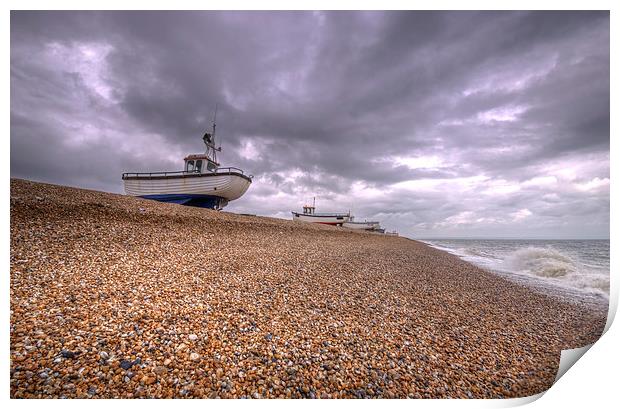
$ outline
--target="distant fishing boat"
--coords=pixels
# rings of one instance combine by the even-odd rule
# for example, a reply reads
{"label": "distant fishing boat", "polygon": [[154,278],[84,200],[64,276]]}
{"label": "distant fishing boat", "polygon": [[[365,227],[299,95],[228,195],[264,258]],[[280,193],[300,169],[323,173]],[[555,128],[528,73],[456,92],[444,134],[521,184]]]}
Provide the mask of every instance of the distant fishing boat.
{"label": "distant fishing boat", "polygon": [[342,225],[343,227],[356,230],[377,231],[380,227],[380,222],[376,221],[370,221],[358,222],[354,221],[354,217],[352,215],[349,220]]}
{"label": "distant fishing boat", "polygon": [[226,206],[228,202],[240,198],[247,190],[252,182],[252,175],[247,175],[240,169],[233,167],[221,167],[217,160],[217,152],[221,152],[221,147],[215,148],[215,132],[216,126],[214,117],[212,132],[204,133],[203,140],[206,146],[206,152],[202,154],[192,154],[184,158],[185,165],[183,171],[165,172],[123,173],[122,177],[126,194],[152,200],[220,210]]}
{"label": "distant fishing boat", "polygon": [[315,201],[313,198],[313,206],[305,205],[303,207],[303,213],[292,211],[293,217],[293,221],[298,221],[331,225],[341,226],[351,218],[350,213],[315,213]]}

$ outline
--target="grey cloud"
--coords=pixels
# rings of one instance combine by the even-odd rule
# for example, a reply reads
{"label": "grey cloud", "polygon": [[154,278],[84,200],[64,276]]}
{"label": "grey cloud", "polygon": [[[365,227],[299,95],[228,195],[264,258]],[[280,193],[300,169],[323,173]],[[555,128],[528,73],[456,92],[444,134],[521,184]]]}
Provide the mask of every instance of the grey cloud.
{"label": "grey cloud", "polygon": [[[561,235],[578,234],[587,214],[599,224],[591,228],[601,236],[608,234],[609,187],[593,193],[550,186],[522,189],[514,193],[478,196],[489,184],[456,193],[459,178],[482,176],[516,185],[545,174],[546,163],[572,165],[586,159],[594,163],[587,177],[561,183],[581,183],[609,177],[609,12],[315,12],[11,12],[11,175],[120,192],[120,173],[129,170],[168,170],[181,165],[170,155],[201,151],[200,135],[209,127],[214,106],[218,104],[218,134],[224,143],[223,164],[238,166],[255,175],[255,182],[243,199],[230,204],[229,210],[288,217],[288,211],[314,192],[327,207],[346,206],[356,184],[387,192],[394,191],[394,183],[419,180],[441,182],[439,190],[418,188],[379,198],[363,191],[356,199],[356,212],[363,217],[385,216],[388,227],[419,235],[463,234],[462,228],[438,228],[446,219],[464,212],[505,220],[495,226],[469,226],[471,234],[517,231],[527,235],[527,228],[510,224],[508,214],[527,208],[538,225],[552,226],[559,213],[565,215]],[[79,46],[109,46],[98,67],[57,65],[49,50],[54,43],[79,61],[89,58]],[[412,167],[396,162],[394,157],[438,157],[442,164]],[[522,106],[511,120],[481,120],[485,113]],[[248,159],[241,148],[251,140],[259,156]],[[94,74],[110,94],[102,96],[93,83]],[[557,200],[542,197],[553,192]]]}

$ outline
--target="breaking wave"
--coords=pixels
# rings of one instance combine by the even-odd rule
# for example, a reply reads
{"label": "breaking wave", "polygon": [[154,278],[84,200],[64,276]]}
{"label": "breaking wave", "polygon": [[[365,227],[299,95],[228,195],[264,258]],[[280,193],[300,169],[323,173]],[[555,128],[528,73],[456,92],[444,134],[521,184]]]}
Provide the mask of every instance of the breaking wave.
{"label": "breaking wave", "polygon": [[517,240],[450,240],[446,239],[425,241],[432,246],[456,255],[467,261],[521,283],[571,298],[592,297],[605,300],[609,299],[610,276],[609,271],[609,241]]}
{"label": "breaking wave", "polygon": [[578,268],[572,260],[567,256],[553,249],[529,247],[528,248],[520,249],[508,256],[505,261],[505,265],[514,271],[529,273],[541,277],[551,277],[558,278],[573,274],[578,271]]}

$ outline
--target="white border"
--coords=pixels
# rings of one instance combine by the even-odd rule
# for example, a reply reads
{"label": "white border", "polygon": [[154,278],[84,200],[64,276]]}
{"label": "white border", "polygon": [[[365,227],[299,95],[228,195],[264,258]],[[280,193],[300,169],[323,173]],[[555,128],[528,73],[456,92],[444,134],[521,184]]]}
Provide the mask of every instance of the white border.
{"label": "white border", "polygon": [[[256,3],[238,0],[223,2],[207,2],[194,0],[136,2],[114,0],[108,1],[95,0],[87,3],[63,0],[52,3],[44,1],[8,1],[2,24],[4,55],[10,60],[10,9],[85,9],[186,9],[190,10],[211,9],[297,9],[301,10],[332,9],[469,9],[528,10],[563,9],[611,10],[611,45],[617,44],[613,2],[592,0],[585,2],[568,1],[558,2],[531,0],[494,2],[488,1],[450,1],[414,2],[385,0],[380,2],[340,1],[298,1],[294,3],[279,1],[263,1]],[[611,327],[606,333],[569,372],[540,399],[533,403],[533,407],[582,406],[608,406],[608,402],[617,401],[615,376],[618,363],[618,325]],[[3,161],[2,166],[2,187],[7,194],[1,204],[5,218],[2,227],[2,265],[6,266],[2,288],[4,292],[2,322],[4,330],[0,335],[5,346],[5,357],[2,361],[3,398],[9,400],[9,297],[9,182],[10,172],[9,147],[10,123],[9,64],[6,60],[2,67],[5,89],[3,104],[6,135],[2,140]],[[387,401],[323,401],[319,403],[308,401],[271,401],[250,402],[236,401],[183,401],[182,405],[187,407],[200,405],[231,406],[250,405],[254,407],[276,407],[284,405],[338,405],[375,406]],[[524,398],[519,400],[461,401],[390,401],[389,405],[402,406],[446,407],[456,405],[460,407],[502,407],[523,404],[533,399]],[[611,235],[612,239],[610,317],[615,314],[618,299],[616,249],[617,227],[614,223],[617,218],[611,213]],[[85,404],[79,400],[69,401],[14,401],[6,402],[13,406],[48,405],[72,406]],[[145,404],[158,406],[173,403],[165,401],[125,401],[115,401],[113,405],[132,406]],[[611,138],[611,179],[616,181],[617,171],[613,163],[618,145]],[[613,118],[619,118],[612,91],[611,120],[611,136],[618,127]],[[617,65],[617,54],[612,46],[612,85]],[[104,407],[112,402],[100,400],[88,402],[88,405]],[[617,203],[617,190],[612,182],[611,189],[611,204]]]}

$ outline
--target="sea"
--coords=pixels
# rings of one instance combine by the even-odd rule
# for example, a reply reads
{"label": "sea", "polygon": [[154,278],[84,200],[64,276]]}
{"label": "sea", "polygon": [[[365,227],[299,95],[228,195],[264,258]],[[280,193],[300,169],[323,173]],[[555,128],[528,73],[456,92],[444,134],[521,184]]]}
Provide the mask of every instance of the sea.
{"label": "sea", "polygon": [[429,239],[419,240],[435,248],[449,252],[473,264],[541,292],[561,298],[570,302],[584,303],[596,307],[607,309],[609,301],[610,275],[610,240],[561,240],[467,239]]}

